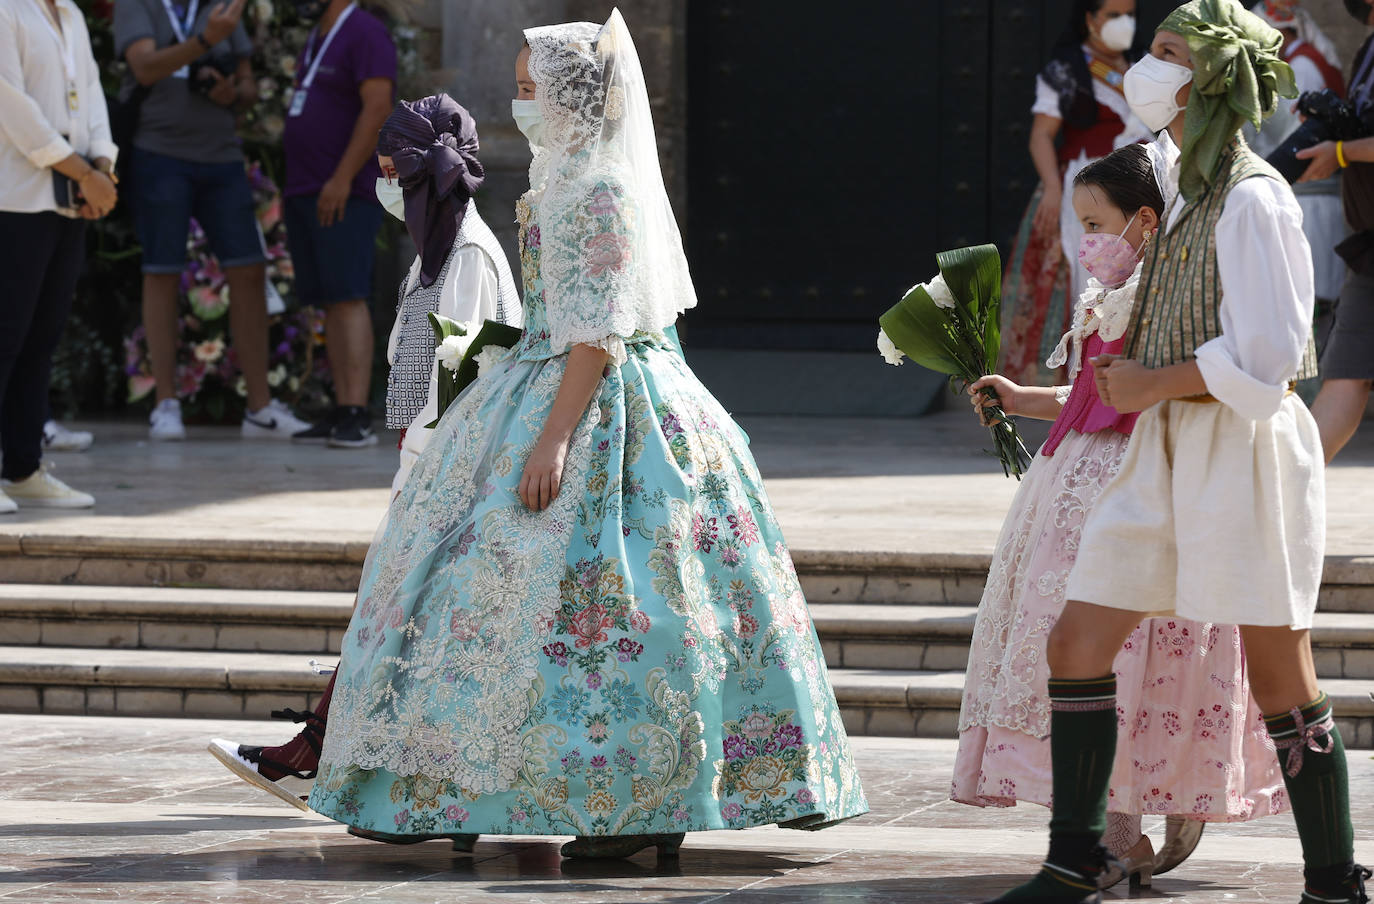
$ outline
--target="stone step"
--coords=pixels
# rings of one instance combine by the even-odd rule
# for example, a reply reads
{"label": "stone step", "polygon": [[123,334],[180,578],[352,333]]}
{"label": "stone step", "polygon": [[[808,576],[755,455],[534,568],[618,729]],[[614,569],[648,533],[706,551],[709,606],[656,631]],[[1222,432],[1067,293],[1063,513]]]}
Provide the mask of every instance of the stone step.
{"label": "stone step", "polygon": [[[861,669],[830,669],[834,689],[848,732],[857,735],[951,738],[957,736],[959,710],[965,674],[961,671]],[[1346,747],[1353,749],[1374,749],[1374,702],[1369,681],[1328,678],[1322,681],[1322,688],[1332,700]]]}
{"label": "stone step", "polygon": [[[10,582],[40,584],[332,591],[352,594],[357,588],[367,544],[290,540],[277,542],[183,538],[136,538],[113,536],[70,536],[37,534],[0,536],[0,572]],[[861,603],[913,605],[977,605],[991,559],[988,553],[913,553],[831,549],[792,549],[792,555],[807,596],[812,603]],[[1320,606],[1325,611],[1374,612],[1374,556],[1328,556]]]}
{"label": "stone step", "polygon": [[[328,679],[312,673],[302,656],[292,654],[9,646],[0,648],[0,712],[110,715],[266,718],[273,708],[313,708]],[[855,734],[895,736],[954,737],[964,678],[960,671],[835,668],[829,672],[847,729]],[[1322,686],[1334,700],[1348,747],[1365,749],[1374,747],[1374,706],[1368,681],[1325,679]]]}
{"label": "stone step", "polygon": [[[163,587],[104,587],[0,584],[0,644],[82,647],[256,651],[328,655],[337,653],[352,610],[353,595],[339,592],[243,590]],[[964,670],[976,610],[974,606],[829,603],[812,606],[812,616],[831,668]],[[1313,637],[1318,674],[1324,678],[1374,679],[1374,614],[1323,612],[1316,614]]]}

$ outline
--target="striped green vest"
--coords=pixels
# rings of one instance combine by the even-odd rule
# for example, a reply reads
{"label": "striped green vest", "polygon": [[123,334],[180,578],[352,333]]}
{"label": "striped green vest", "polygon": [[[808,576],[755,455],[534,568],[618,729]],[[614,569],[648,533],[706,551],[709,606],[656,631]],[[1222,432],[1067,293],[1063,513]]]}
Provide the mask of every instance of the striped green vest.
{"label": "striped green vest", "polygon": [[[1216,256],[1215,230],[1229,192],[1244,179],[1260,176],[1283,179],[1237,135],[1227,156],[1223,157],[1214,185],[1186,205],[1172,231],[1158,233],[1152,250],[1146,256],[1137,297],[1136,314],[1126,334],[1125,354],[1153,369],[1190,360],[1198,346],[1221,335],[1220,311],[1222,287]],[[1295,380],[1317,376],[1317,358],[1311,337]],[[1173,203],[1186,203],[1180,194]]]}

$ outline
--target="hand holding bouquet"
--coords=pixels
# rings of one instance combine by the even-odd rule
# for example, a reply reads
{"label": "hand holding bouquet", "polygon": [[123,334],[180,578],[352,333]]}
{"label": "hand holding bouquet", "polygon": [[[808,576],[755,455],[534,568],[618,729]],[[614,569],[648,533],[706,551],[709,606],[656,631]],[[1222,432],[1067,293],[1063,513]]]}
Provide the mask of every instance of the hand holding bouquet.
{"label": "hand holding bouquet", "polygon": [[[923,367],[950,375],[952,387],[956,380],[968,385],[995,371],[1000,347],[1000,319],[1001,259],[994,245],[980,245],[947,251],[936,255],[939,272],[927,283],[915,286],[899,302],[880,318],[878,347],[888,364],[899,365],[904,354]],[[994,391],[986,386],[980,390],[992,403],[983,407],[1005,475],[1021,478],[1031,459],[1012,421],[1002,412]]]}
{"label": "hand holding bouquet", "polygon": [[449,406],[480,374],[483,369],[505,354],[519,342],[522,334],[521,329],[490,320],[485,321],[480,328],[471,323],[461,323],[430,312],[428,317],[436,339],[436,358],[439,364],[437,408],[438,417],[425,427],[434,428]]}

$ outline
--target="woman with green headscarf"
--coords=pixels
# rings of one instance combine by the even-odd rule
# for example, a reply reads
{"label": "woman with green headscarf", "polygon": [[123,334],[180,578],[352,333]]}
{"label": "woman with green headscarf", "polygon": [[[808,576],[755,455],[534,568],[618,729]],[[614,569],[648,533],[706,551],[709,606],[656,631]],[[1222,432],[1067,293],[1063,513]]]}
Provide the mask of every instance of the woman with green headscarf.
{"label": "woman with green headscarf", "polygon": [[[1098,393],[1117,412],[1141,412],[1123,462],[1084,527],[1065,595],[1069,599],[1048,640],[1053,798],[1049,854],[1036,877],[996,901],[1077,904],[1102,901],[1097,885],[1108,863],[1100,845],[1119,717],[1113,668],[1115,653],[1146,614],[1240,625],[1252,689],[1278,756],[1304,852],[1305,904],[1368,904],[1363,885],[1371,873],[1355,863],[1344,750],[1328,698],[1319,689],[1308,637],[1322,572],[1325,517],[1321,446],[1314,420],[1290,386],[1316,370],[1311,335],[1314,273],[1297,203],[1287,183],[1246,145],[1238,132],[1245,121],[1258,125],[1294,87],[1291,69],[1279,59],[1281,35],[1234,0],[1192,0],[1164,19],[1146,56],[1127,73],[1124,88],[1133,112],[1152,129],[1167,129],[1181,149],[1177,173],[1181,195],[1166,213],[1164,231],[1145,258],[1123,355],[1094,358]],[[1205,726],[1182,718],[1176,735],[1185,740]],[[1120,581],[1122,563],[1130,563],[1132,581]]]}

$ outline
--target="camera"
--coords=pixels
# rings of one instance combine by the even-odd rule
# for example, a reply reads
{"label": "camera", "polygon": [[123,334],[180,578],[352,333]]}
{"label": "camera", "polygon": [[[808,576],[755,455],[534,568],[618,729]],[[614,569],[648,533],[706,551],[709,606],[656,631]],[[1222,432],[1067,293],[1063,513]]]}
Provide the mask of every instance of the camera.
{"label": "camera", "polygon": [[1328,89],[1302,93],[1297,104],[1298,111],[1306,119],[1266,160],[1290,183],[1296,182],[1306,170],[1311,161],[1295,157],[1297,152],[1328,140],[1341,141],[1359,139],[1373,132],[1357,113],[1354,105]]}
{"label": "camera", "polygon": [[203,57],[191,64],[188,82],[188,86],[192,92],[206,97],[216,84],[216,80],[209,75],[210,71],[218,72],[221,76],[230,77],[234,75],[237,69],[237,62],[232,56],[211,54]]}

